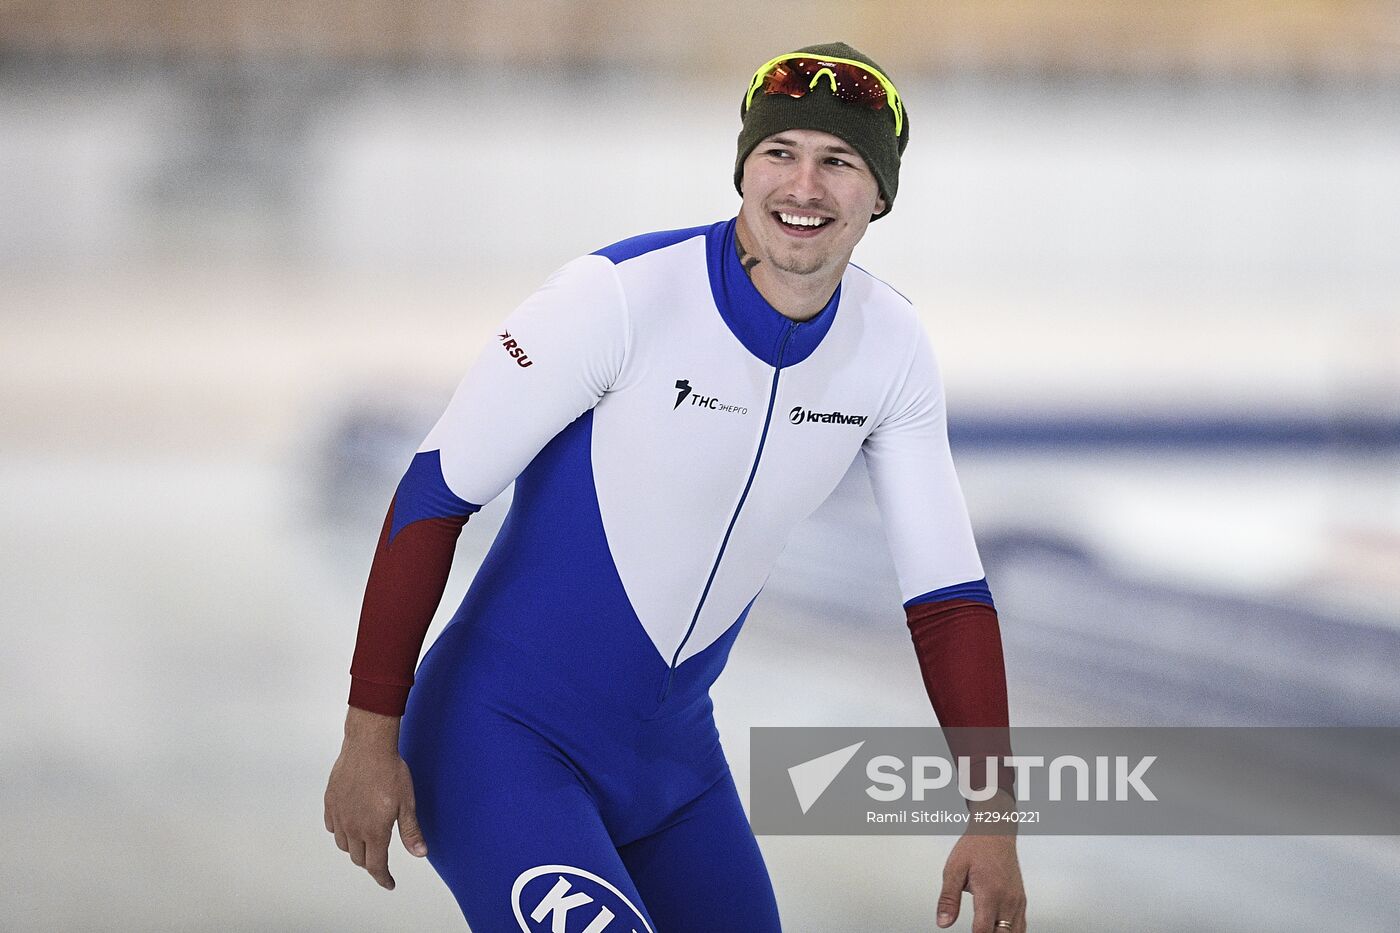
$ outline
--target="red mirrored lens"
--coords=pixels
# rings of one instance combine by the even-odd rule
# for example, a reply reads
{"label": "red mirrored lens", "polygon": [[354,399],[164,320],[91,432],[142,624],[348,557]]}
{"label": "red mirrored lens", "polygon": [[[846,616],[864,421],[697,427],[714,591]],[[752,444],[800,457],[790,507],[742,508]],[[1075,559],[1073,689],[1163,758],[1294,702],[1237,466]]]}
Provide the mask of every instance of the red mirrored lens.
{"label": "red mirrored lens", "polygon": [[842,100],[880,110],[886,105],[886,92],[880,81],[864,69],[844,63],[836,63],[814,59],[789,59],[775,65],[765,78],[763,89],[765,94],[783,94],[797,98],[805,96],[812,87],[814,77],[821,75],[819,82],[831,89],[831,81],[823,71],[835,76],[835,92]]}

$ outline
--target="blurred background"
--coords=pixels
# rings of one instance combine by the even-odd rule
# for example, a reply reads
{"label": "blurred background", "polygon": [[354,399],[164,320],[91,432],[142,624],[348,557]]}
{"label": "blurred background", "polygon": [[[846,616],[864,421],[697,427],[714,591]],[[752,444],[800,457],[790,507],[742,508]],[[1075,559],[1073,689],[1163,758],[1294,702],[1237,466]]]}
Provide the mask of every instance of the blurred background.
{"label": "blurred background", "polygon": [[[878,58],[909,100],[912,133],[896,211],[871,229],[855,258],[917,304],[946,370],[953,444],[1004,628],[1014,724],[1400,725],[1400,9],[1397,0],[1060,0],[707,3],[316,0],[11,0],[0,5],[0,415],[0,800],[10,837],[0,854],[0,931],[460,929],[458,908],[426,863],[390,855],[400,888],[387,894],[347,861],[321,827],[321,790],[338,747],[360,596],[383,512],[403,467],[496,322],[565,260],[637,232],[710,223],[738,210],[730,181],[740,97],[752,68],[779,51],[840,37]],[[1393,930],[1400,842],[1392,838],[1024,838],[1020,845],[1033,930]],[[730,759],[746,782],[749,725],[899,725],[931,722],[867,483],[859,463],[832,499],[795,533],[714,692]],[[787,930],[928,930],[950,839],[762,837]],[[455,607],[507,506],[498,500],[466,527],[439,626]]]}

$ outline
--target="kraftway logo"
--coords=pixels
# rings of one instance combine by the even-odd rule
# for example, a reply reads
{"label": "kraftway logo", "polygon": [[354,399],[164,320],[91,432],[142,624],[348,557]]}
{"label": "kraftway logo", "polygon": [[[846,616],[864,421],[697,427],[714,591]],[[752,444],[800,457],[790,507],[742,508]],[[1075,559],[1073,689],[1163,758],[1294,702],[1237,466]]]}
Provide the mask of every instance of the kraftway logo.
{"label": "kraftway logo", "polygon": [[516,362],[519,366],[523,368],[531,366],[532,362],[528,356],[508,331],[498,336],[503,347]]}
{"label": "kraftway logo", "polygon": [[679,408],[688,397],[692,406],[712,410],[736,413],[742,415],[749,413],[747,407],[721,402],[717,397],[694,394],[688,379],[680,379],[675,383],[675,387],[678,391],[676,401],[673,407],[673,411]]}
{"label": "kraftway logo", "polygon": [[541,865],[522,872],[514,882],[511,894],[513,913],[523,933],[655,933],[639,911],[617,887],[593,873],[567,865]]}
{"label": "kraftway logo", "polygon": [[821,413],[808,410],[800,406],[795,406],[789,413],[789,419],[792,424],[796,425],[804,423],[817,423],[863,425],[869,417],[865,415],[846,415],[840,412]]}

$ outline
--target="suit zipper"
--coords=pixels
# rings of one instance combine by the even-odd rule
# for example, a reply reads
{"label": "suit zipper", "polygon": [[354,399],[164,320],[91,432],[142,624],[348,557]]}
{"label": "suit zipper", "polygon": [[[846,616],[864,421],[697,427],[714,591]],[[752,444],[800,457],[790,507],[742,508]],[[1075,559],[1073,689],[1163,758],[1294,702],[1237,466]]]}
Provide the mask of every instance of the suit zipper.
{"label": "suit zipper", "polygon": [[785,350],[790,338],[801,322],[793,321],[789,325],[778,349],[765,419],[758,446],[745,487],[734,510],[705,585],[686,632],[672,656],[663,688],[659,700],[664,702],[670,693],[679,657],[692,634],[716,576],[730,537],[752,486],[762,455],[771,421]]}

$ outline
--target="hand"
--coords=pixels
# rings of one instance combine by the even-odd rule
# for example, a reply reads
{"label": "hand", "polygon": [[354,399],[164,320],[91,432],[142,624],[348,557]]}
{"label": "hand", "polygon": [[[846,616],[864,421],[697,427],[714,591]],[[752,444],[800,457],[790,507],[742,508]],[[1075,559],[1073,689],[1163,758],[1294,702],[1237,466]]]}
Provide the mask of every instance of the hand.
{"label": "hand", "polygon": [[424,858],[428,850],[416,819],[414,792],[409,769],[397,752],[398,719],[352,708],[347,716],[346,734],[341,751],[332,769],[324,798],[324,823],[327,831],[335,834],[337,847],[349,854],[353,863],[364,868],[383,887],[392,891],[396,884],[388,869],[388,852],[393,824],[397,821],[402,844],[413,855]]}
{"label": "hand", "polygon": [[[1026,899],[1017,857],[1015,836],[966,833],[957,841],[944,868],[942,891],[938,900],[937,923],[939,927],[950,927],[958,918],[962,891],[969,891],[973,896],[973,933],[1026,933],[1027,927],[1025,915]],[[994,926],[998,920],[1011,922],[1011,928]]]}

